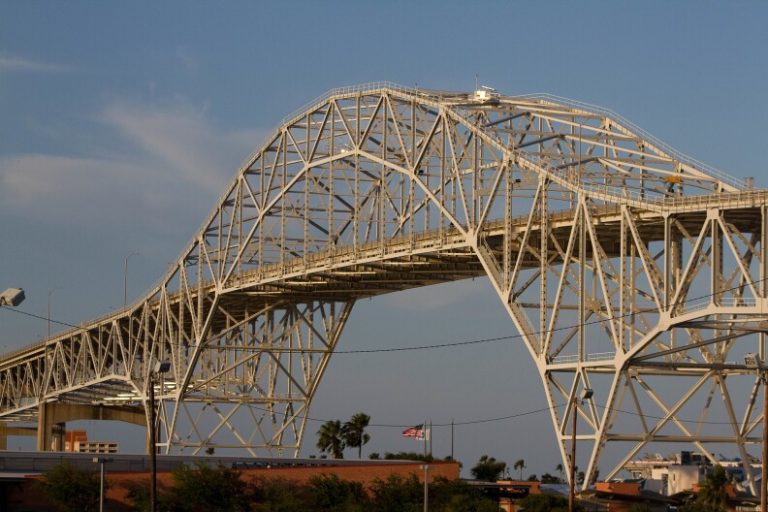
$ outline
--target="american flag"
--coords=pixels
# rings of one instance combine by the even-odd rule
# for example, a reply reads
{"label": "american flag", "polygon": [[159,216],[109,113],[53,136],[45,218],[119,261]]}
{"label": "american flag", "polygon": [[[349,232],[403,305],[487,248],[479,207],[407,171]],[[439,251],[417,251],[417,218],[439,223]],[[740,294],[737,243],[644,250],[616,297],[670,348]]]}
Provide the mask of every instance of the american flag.
{"label": "american flag", "polygon": [[414,438],[421,440],[425,439],[424,438],[424,424],[414,426],[410,427],[402,431],[402,436]]}

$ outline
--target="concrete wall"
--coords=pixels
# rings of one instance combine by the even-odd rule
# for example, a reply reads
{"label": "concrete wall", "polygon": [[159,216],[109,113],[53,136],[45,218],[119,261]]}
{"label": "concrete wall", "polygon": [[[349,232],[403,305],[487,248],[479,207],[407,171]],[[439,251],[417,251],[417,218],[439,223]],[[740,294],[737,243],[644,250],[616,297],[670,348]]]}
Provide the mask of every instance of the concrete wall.
{"label": "concrete wall", "polygon": [[[316,466],[278,467],[268,467],[240,469],[241,478],[248,483],[258,479],[280,478],[301,484],[306,483],[313,477],[320,474],[335,475],[344,480],[360,482],[367,488],[377,479],[385,479],[391,475],[398,475],[404,477],[414,474],[422,481],[424,473],[419,462],[370,462],[344,461],[339,465],[325,464]],[[4,512],[26,511],[32,512],[53,510],[36,487],[39,476],[28,476],[20,482],[14,482],[8,479],[0,485],[0,506]],[[117,512],[130,510],[127,499],[128,490],[134,486],[149,486],[149,473],[145,471],[132,472],[108,471],[106,477],[108,485],[107,498],[109,505],[109,510]],[[437,477],[452,479],[459,479],[459,463],[445,461],[430,463],[428,477],[430,482]],[[172,472],[162,471],[158,473],[158,488],[172,486]],[[291,460],[281,459],[282,464],[290,464]],[[297,465],[308,461],[292,461]],[[5,495],[5,503],[1,498],[3,491]]]}
{"label": "concrete wall", "polygon": [[670,465],[668,469],[669,473],[667,484],[668,484],[668,495],[673,495],[680,492],[692,490],[695,484],[699,483],[703,476],[703,468],[697,465]]}

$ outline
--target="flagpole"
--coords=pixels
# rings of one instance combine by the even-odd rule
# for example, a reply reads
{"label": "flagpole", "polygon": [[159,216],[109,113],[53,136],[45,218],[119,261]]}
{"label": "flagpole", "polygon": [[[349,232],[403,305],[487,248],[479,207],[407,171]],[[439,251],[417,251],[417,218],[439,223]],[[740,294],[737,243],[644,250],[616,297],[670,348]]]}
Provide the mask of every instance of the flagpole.
{"label": "flagpole", "polygon": [[427,452],[427,437],[426,433],[427,425],[427,421],[426,418],[423,424],[423,431],[422,429],[424,448],[424,456],[426,462]]}
{"label": "flagpole", "polygon": [[430,419],[428,435],[429,435],[429,456],[431,457],[433,452],[432,451],[433,446],[432,433],[432,422]]}
{"label": "flagpole", "polygon": [[451,460],[454,460],[454,420],[452,417],[451,426]]}

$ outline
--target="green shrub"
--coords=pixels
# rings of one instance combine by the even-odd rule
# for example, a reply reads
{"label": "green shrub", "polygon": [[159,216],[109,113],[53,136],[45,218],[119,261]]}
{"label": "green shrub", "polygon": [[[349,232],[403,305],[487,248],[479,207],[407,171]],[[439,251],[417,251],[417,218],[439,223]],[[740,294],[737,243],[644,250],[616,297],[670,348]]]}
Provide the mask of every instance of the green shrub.
{"label": "green shrub", "polygon": [[98,510],[100,490],[100,479],[96,471],[86,471],[80,470],[68,463],[64,462],[47,471],[40,482],[41,487],[45,495],[58,506],[61,511],[68,512],[89,512]]}

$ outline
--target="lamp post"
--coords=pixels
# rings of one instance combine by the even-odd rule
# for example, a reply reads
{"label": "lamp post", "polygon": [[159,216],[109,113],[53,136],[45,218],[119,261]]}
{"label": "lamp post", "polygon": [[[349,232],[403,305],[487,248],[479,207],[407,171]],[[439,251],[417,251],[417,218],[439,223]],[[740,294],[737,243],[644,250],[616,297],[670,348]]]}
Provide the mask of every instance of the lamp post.
{"label": "lamp post", "polygon": [[[571,410],[573,426],[572,427],[572,441],[570,467],[569,496],[569,512],[574,512],[575,508],[575,478],[576,456],[576,442],[577,420],[577,399],[574,397],[572,404]],[[588,388],[584,388],[581,393],[578,399],[579,403],[581,404],[592,397],[594,393],[592,389]]]}
{"label": "lamp post", "polygon": [[150,512],[156,512],[157,473],[156,458],[156,436],[155,413],[155,394],[154,389],[156,377],[167,372],[170,368],[170,363],[157,361],[149,373],[148,392],[150,405],[149,417],[149,442],[151,466],[150,503]]}
{"label": "lamp post", "polygon": [[104,512],[105,482],[105,465],[111,462],[115,459],[103,457],[94,457],[92,462],[100,464],[100,491],[99,512]]}
{"label": "lamp post", "polygon": [[7,288],[0,296],[0,306],[10,306],[15,307],[22,303],[25,298],[24,290],[20,288]]}
{"label": "lamp post", "polygon": [[49,338],[51,335],[51,299],[53,292],[63,289],[60,287],[55,287],[48,290],[47,303],[47,334]]}
{"label": "lamp post", "polygon": [[136,250],[127,255],[124,259],[124,309],[127,305],[127,286],[128,266],[129,258],[140,254]]}
{"label": "lamp post", "polygon": [[763,420],[762,459],[760,492],[761,502],[761,512],[768,512],[768,498],[766,484],[766,476],[768,473],[768,369],[763,360],[758,357],[755,353],[747,353],[744,358],[745,364],[749,367],[756,368],[764,389]]}

